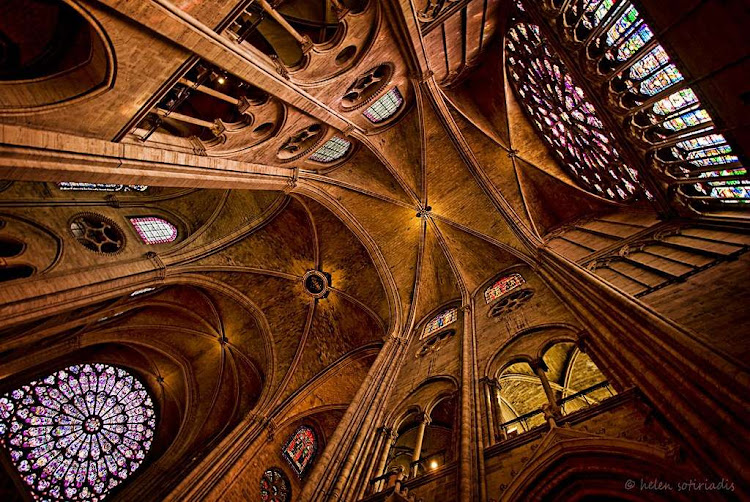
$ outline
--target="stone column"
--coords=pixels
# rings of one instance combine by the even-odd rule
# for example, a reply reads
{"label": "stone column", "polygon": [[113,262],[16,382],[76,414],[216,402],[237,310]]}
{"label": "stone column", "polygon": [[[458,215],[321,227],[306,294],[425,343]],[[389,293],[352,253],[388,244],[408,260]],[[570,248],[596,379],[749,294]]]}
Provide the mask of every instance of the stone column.
{"label": "stone column", "polygon": [[426,427],[431,421],[430,417],[426,413],[422,413],[417,433],[412,459],[412,463],[410,475],[412,477],[416,477],[418,473],[418,465],[413,463],[420,460],[423,441]]}
{"label": "stone column", "polygon": [[492,389],[492,385],[491,380],[487,377],[483,377],[480,381],[482,384],[485,399],[486,419],[487,430],[488,430],[491,437],[490,445],[494,444],[497,440],[494,433],[497,420],[493,404],[493,397],[494,393]]}
{"label": "stone column", "polygon": [[557,404],[555,396],[548,379],[546,375],[546,372],[548,368],[545,362],[540,358],[530,362],[531,367],[540,380],[548,401],[550,405],[550,409],[555,416],[560,416],[560,410]]}
{"label": "stone column", "polygon": [[[374,472],[375,476],[373,477],[378,477],[384,475],[390,451],[395,444],[398,437],[398,434],[390,428],[383,427],[380,428],[382,440],[380,455]],[[385,480],[379,480],[374,487],[374,492],[379,492],[382,488]]]}
{"label": "stone column", "polygon": [[501,387],[499,381],[495,379],[490,382],[491,386],[491,402],[493,410],[493,414],[495,418],[493,432],[496,441],[507,438],[507,435],[504,429],[499,426],[505,422],[500,404],[500,393]]}
{"label": "stone column", "polygon": [[312,48],[313,44],[309,37],[302,35],[294,29],[288,21],[279,13],[265,0],[258,0],[263,9],[275,20],[299,43],[304,54]]}
{"label": "stone column", "polygon": [[477,463],[477,453],[478,437],[477,430],[480,426],[476,421],[476,403],[473,387],[476,382],[473,339],[472,307],[469,299],[465,299],[461,311],[463,319],[463,331],[461,341],[461,376],[459,393],[460,397],[459,420],[459,445],[457,474],[458,478],[458,500],[465,502],[470,502],[476,499],[483,485]]}
{"label": "stone column", "polygon": [[[406,340],[392,334],[386,341],[371,369],[333,435],[321,457],[315,464],[300,495],[300,500],[310,501],[347,500],[345,492],[355,491],[361,486],[364,490],[364,484],[360,483],[362,471],[356,468],[364,457],[363,451],[374,430],[374,424],[381,414],[388,388],[397,375],[406,345]],[[361,497],[355,496],[349,498],[356,499]]]}
{"label": "stone column", "polygon": [[590,346],[607,364],[609,371],[615,372],[623,382],[633,382],[672,427],[677,435],[696,453],[707,469],[713,470],[718,476],[735,480],[744,487],[750,486],[747,476],[747,453],[742,445],[750,440],[750,434],[745,423],[747,414],[747,396],[750,392],[750,377],[738,364],[709,347],[681,326],[659,314],[639,301],[616,289],[590,272],[548,248],[541,247],[538,254],[538,269],[540,275],[580,321],[590,335]]}

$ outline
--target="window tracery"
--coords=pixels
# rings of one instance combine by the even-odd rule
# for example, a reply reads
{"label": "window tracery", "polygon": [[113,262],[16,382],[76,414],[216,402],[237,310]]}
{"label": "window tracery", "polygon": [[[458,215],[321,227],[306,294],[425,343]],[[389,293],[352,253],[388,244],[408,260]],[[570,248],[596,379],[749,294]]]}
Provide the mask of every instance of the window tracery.
{"label": "window tracery", "polygon": [[713,199],[721,203],[737,204],[749,202],[750,184],[746,167],[725,137],[717,133],[713,119],[679,68],[678,62],[673,60],[657,39],[653,31],[629,0],[575,0],[566,4],[553,5],[562,17],[568,39],[585,45],[587,56],[598,64],[596,79],[607,78],[614,104],[628,113],[626,123],[632,124],[632,131],[637,139],[653,147],[655,164],[683,196],[707,202]]}
{"label": "window tracery", "polygon": [[169,222],[161,218],[155,217],[134,217],[129,220],[144,243],[149,245],[173,242],[177,236],[177,228]]}
{"label": "window tracery", "polygon": [[392,64],[384,63],[370,69],[361,75],[350,85],[342,99],[344,109],[354,109],[365,105],[389,83],[394,72],[394,68]]}
{"label": "window tracery", "polygon": [[284,161],[289,161],[297,159],[306,154],[318,145],[321,140],[324,133],[324,128],[318,123],[312,124],[305,128],[300,130],[292,136],[288,138],[280,148],[277,154],[278,158]]}
{"label": "window tracery", "polygon": [[396,114],[403,104],[403,98],[397,87],[394,87],[376,101],[363,112],[364,116],[370,120],[374,124],[382,123]]}
{"label": "window tracery", "polygon": [[513,273],[499,279],[488,288],[486,289],[484,294],[487,305],[512,290],[525,284],[525,279],[518,273]]}
{"label": "window tracery", "polygon": [[420,338],[422,339],[454,323],[457,319],[457,308],[450,308],[440,313],[427,323]]}
{"label": "window tracery", "polygon": [[284,447],[283,452],[284,457],[298,476],[301,477],[311,465],[317,453],[318,446],[317,435],[311,427],[302,424],[291,436]]}
{"label": "window tracery", "polygon": [[151,396],[140,380],[126,370],[106,364],[95,363],[71,366],[24,385],[0,397],[0,442],[7,450],[13,464],[36,500],[75,500],[100,501],[113,489],[129,478],[141,465],[152,445],[156,423],[156,414]]}
{"label": "window tracery", "polygon": [[592,104],[588,101],[582,88],[576,85],[563,62],[550,49],[536,25],[520,22],[510,29],[506,41],[507,59],[512,82],[532,122],[561,162],[581,185],[595,194],[617,201],[625,201],[631,199],[639,193],[640,189],[636,171],[626,166],[617,150],[613,136],[604,126]]}
{"label": "window tracery", "polygon": [[84,213],[75,216],[70,222],[69,227],[71,232],[78,242],[88,249],[100,253],[115,253],[119,251],[124,247],[125,239],[121,229],[110,219],[100,215],[92,213]]}
{"label": "window tracery", "polygon": [[286,502],[291,500],[291,490],[289,481],[285,474],[279,469],[274,467],[266,470],[263,474],[260,481],[260,497],[262,502]]}

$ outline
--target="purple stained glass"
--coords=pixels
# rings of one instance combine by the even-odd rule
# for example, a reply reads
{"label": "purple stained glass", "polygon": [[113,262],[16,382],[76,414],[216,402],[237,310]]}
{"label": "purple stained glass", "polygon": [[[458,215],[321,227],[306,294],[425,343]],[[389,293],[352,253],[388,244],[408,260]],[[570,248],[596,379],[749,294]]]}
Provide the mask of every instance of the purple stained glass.
{"label": "purple stained glass", "polygon": [[291,500],[291,490],[289,481],[284,473],[279,469],[274,467],[264,471],[260,481],[260,498],[262,502],[286,502]]}
{"label": "purple stained glass", "polygon": [[297,475],[301,477],[310,466],[317,452],[317,438],[313,428],[302,424],[289,439],[283,450],[283,455]]}
{"label": "purple stained glass", "polygon": [[0,397],[0,443],[6,448],[15,467],[36,500],[81,500],[97,502],[105,498],[109,491],[120,484],[138,469],[152,445],[156,421],[152,398],[140,380],[126,370],[105,364],[95,363],[70,366],[25,385]]}
{"label": "purple stained glass", "polygon": [[506,46],[511,80],[533,123],[561,162],[586,189],[603,197],[618,201],[631,200],[640,190],[638,177],[635,171],[629,170],[615,148],[615,140],[586,96],[584,90],[576,84],[562,60],[550,50],[550,46],[542,36],[538,27],[532,24],[518,23],[508,31]]}

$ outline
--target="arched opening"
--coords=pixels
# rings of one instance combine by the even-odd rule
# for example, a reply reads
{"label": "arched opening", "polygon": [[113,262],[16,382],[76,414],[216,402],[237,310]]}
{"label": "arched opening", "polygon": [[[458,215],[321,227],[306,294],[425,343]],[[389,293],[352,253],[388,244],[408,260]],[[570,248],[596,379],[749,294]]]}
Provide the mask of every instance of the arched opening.
{"label": "arched opening", "polygon": [[0,282],[3,282],[30,277],[34,272],[34,268],[30,266],[21,264],[14,264],[4,267],[0,267]]}
{"label": "arched opening", "polygon": [[560,342],[548,348],[543,355],[543,360],[547,369],[545,372],[562,414],[566,415],[575,411],[595,405],[606,399],[615,395],[615,391],[609,384],[606,378],[587,354],[581,351],[574,342]]}
{"label": "arched opening", "polygon": [[430,422],[425,428],[418,470],[418,475],[435,470],[452,461],[454,456],[454,450],[453,445],[456,414],[456,399],[453,394],[441,400],[430,412]]}
{"label": "arched opening", "polygon": [[513,437],[545,423],[543,409],[548,402],[541,381],[527,361],[518,361],[508,365],[497,375],[498,389],[497,395],[492,397],[498,401],[498,411],[500,416],[496,418],[499,422],[504,437]]}
{"label": "arched opening", "polygon": [[22,241],[15,239],[11,237],[0,237],[0,257],[4,258],[8,258],[20,255],[25,249],[25,245]]}
{"label": "arched opening", "polygon": [[77,8],[61,0],[21,0],[0,2],[0,111],[15,112],[70,101],[90,93],[96,89],[108,87],[113,77],[113,58],[111,49],[91,20],[87,19]]}

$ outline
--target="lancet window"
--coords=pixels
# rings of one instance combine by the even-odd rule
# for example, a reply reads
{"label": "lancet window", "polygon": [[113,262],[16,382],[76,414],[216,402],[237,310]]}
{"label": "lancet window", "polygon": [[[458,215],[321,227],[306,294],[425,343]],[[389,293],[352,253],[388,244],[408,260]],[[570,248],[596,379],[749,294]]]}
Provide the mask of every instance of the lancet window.
{"label": "lancet window", "polygon": [[457,308],[450,308],[440,313],[427,323],[420,338],[420,340],[454,323],[457,319]]}
{"label": "lancet window", "polygon": [[169,222],[161,218],[149,216],[151,217],[138,217],[130,218],[131,223],[144,243],[151,245],[156,244],[173,242],[177,236],[177,228]]}
{"label": "lancet window", "polygon": [[156,428],[156,413],[151,395],[138,378],[125,369],[100,363],[70,366],[24,385],[0,397],[0,443],[7,450],[10,460],[35,500],[82,500],[95,502],[104,499],[110,491],[125,481],[139,469],[151,447]]}
{"label": "lancet window", "polygon": [[631,131],[637,141],[650,146],[655,165],[660,171],[656,176],[665,177],[686,199],[706,203],[738,204],[750,202],[750,182],[745,164],[724,135],[717,131],[713,118],[680,68],[679,62],[672,58],[635,6],[628,0],[576,0],[569,2],[550,2],[558,10],[568,40],[582,45],[588,59],[595,63],[596,71],[591,78],[605,81],[617,114],[626,114],[625,127]]}
{"label": "lancet window", "polygon": [[297,475],[301,477],[311,465],[317,452],[318,444],[317,437],[313,429],[305,425],[301,425],[289,439],[285,445],[282,454]]}
{"label": "lancet window", "polygon": [[640,184],[635,170],[627,166],[617,149],[613,136],[606,128],[593,105],[588,99],[583,89],[577,85],[564,63],[552,50],[535,24],[521,22],[510,28],[506,42],[506,50],[509,74],[516,91],[532,122],[562,164],[585,189],[600,196],[617,201],[625,201],[633,198],[640,193]]}

